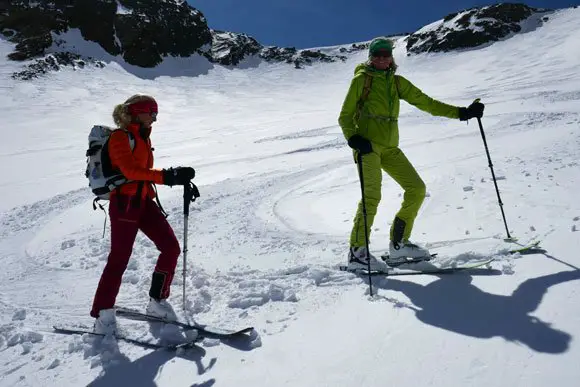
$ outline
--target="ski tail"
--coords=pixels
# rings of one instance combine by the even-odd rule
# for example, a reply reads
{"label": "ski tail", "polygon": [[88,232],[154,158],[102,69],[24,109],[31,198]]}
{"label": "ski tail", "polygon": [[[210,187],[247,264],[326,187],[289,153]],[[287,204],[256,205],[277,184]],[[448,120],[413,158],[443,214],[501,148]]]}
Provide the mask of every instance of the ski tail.
{"label": "ski tail", "polygon": [[509,254],[514,254],[518,253],[522,255],[535,254],[540,253],[544,253],[547,251],[540,246],[540,242],[539,240],[515,249],[513,249],[508,251]]}
{"label": "ski tail", "polygon": [[[119,341],[123,341],[135,345],[150,349],[157,349],[176,350],[180,348],[185,348],[192,347],[199,341],[198,339],[185,341],[185,342],[169,344],[165,344],[136,339],[118,333],[110,336]],[[104,334],[95,332],[89,329],[75,328],[71,328],[59,326],[53,326],[54,332],[59,334],[74,335],[76,334],[81,335],[85,335],[85,334],[97,337],[108,337]]]}

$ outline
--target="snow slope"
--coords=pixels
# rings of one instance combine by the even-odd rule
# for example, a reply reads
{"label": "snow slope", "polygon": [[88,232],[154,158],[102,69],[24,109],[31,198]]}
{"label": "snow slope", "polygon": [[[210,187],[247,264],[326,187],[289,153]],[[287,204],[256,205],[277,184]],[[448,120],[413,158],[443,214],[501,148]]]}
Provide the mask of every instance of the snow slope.
{"label": "snow slope", "polygon": [[[215,65],[198,77],[169,76],[166,67],[159,76],[136,77],[114,62],[102,70],[62,71],[28,83],[9,79],[17,64],[0,60],[4,139],[0,144],[2,200],[0,204],[0,386],[386,386],[577,386],[579,378],[580,336],[580,233],[580,150],[579,9],[555,12],[543,27],[481,49],[460,53],[406,56],[402,42],[395,51],[401,73],[433,97],[462,107],[479,97],[486,105],[484,125],[510,231],[523,244],[540,238],[545,254],[509,255],[496,194],[477,123],[434,118],[402,103],[401,146],[428,185],[428,196],[420,212],[413,237],[439,253],[442,264],[496,257],[491,275],[420,276],[373,280],[377,295],[369,297],[367,279],[336,270],[345,260],[352,219],[360,193],[356,169],[336,120],[355,65],[365,59],[365,53],[351,54],[347,63],[317,64],[302,71],[283,64],[230,70]],[[183,279],[178,271],[170,299],[182,318],[226,326],[255,326],[258,335],[242,347],[205,339],[197,349],[176,353],[147,350],[127,344],[51,333],[52,324],[92,325],[88,310],[108,253],[109,231],[102,236],[104,213],[93,210],[84,174],[87,133],[94,123],[111,124],[112,107],[137,92],[156,96],[161,110],[153,134],[157,168],[188,164],[196,168],[201,198],[191,206],[185,310],[181,310]],[[144,309],[156,252],[152,243],[139,234],[117,303]],[[372,234],[371,251],[379,253],[388,246],[388,226],[402,199],[401,189],[385,176],[382,200]],[[133,338],[176,340],[180,334],[175,328],[118,319],[121,328]],[[181,189],[159,187],[161,199],[179,239],[184,238]],[[11,47],[0,39],[0,57],[4,57]]]}

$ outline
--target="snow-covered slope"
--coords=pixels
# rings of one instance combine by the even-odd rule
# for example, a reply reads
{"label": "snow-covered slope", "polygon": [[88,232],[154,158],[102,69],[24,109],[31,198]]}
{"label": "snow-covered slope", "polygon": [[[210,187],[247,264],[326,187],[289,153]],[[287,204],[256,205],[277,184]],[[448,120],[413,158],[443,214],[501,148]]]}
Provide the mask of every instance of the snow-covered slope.
{"label": "snow-covered slope", "polygon": [[[103,69],[64,70],[27,83],[10,79],[15,63],[0,61],[4,141],[0,142],[2,200],[0,204],[0,385],[5,386],[358,386],[576,386],[579,380],[580,290],[580,203],[580,152],[579,9],[569,9],[555,12],[541,28],[475,51],[407,57],[402,40],[395,50],[400,72],[433,97],[462,107],[479,97],[487,105],[483,122],[511,234],[525,243],[539,238],[546,253],[522,256],[506,254],[505,232],[478,125],[432,117],[402,103],[401,146],[428,185],[428,196],[417,220],[413,238],[439,253],[441,264],[495,257],[495,275],[470,275],[375,278],[376,296],[369,297],[367,280],[337,269],[345,260],[351,222],[360,193],[356,169],[336,119],[356,64],[366,59],[366,52],[351,53],[345,63],[316,64],[300,72],[284,64],[261,64],[247,69],[208,68],[204,76],[182,78],[177,71],[138,77],[114,63]],[[157,166],[192,165],[202,196],[191,208],[185,310],[181,309],[182,272],[175,277],[171,299],[181,318],[227,326],[254,325],[259,336],[240,348],[205,339],[198,349],[176,353],[146,350],[131,345],[52,333],[52,324],[93,324],[87,313],[108,252],[109,232],[102,236],[104,213],[93,211],[84,173],[88,131],[94,123],[110,124],[112,107],[136,92],[156,96],[161,110],[152,136]],[[156,256],[153,244],[139,235],[117,303],[143,309]],[[385,176],[382,202],[373,228],[371,249],[378,254],[387,247],[390,222],[402,199],[400,188]],[[181,189],[160,187],[160,197],[180,241],[184,237]],[[175,338],[175,329],[119,319],[123,331],[135,338]],[[1,58],[12,48],[0,39]]]}

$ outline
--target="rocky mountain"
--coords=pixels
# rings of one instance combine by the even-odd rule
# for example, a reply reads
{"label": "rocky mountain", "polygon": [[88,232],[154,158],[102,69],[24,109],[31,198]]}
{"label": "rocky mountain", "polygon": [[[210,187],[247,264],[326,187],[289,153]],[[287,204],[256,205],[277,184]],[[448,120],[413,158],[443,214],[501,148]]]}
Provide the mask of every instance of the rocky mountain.
{"label": "rocky mountain", "polygon": [[[354,44],[335,50],[299,50],[295,48],[264,46],[255,39],[245,34],[210,29],[203,14],[183,0],[0,0],[0,32],[5,39],[15,44],[14,51],[8,55],[10,60],[27,62],[24,70],[14,74],[14,78],[29,79],[64,66],[79,68],[89,65],[103,67],[108,61],[121,59],[128,64],[145,68],[155,68],[167,57],[189,57],[195,54],[205,57],[209,62],[227,66],[237,66],[246,59],[253,58],[269,62],[284,62],[299,68],[317,62],[345,61],[348,53],[368,49],[368,43]],[[522,4],[505,3],[487,7],[475,8],[452,14],[413,33],[405,34],[408,55],[429,52],[441,52],[474,47],[508,37],[512,34],[534,28],[547,19],[547,10],[532,8]],[[79,36],[78,40],[96,43],[106,55],[91,56],[79,49],[79,45],[71,41],[71,35]]]}
{"label": "rocky mountain", "polygon": [[[333,62],[339,60],[346,60],[346,56],[342,55],[332,55],[324,53],[319,50],[298,50],[295,48],[265,47],[253,38],[245,34],[236,33],[212,30],[212,43],[208,50],[199,50],[199,52],[212,62],[228,66],[236,66],[247,57],[256,56],[268,62],[284,62],[292,64],[297,68],[301,68],[303,65],[310,64],[317,61],[322,62]],[[352,46],[355,50],[360,46],[355,44]]]}
{"label": "rocky mountain", "polygon": [[315,61],[329,62],[346,59],[341,55],[330,55],[317,50],[298,50],[291,48],[265,47],[246,34],[210,30],[203,14],[182,0],[0,0],[0,32],[6,40],[16,44],[15,49],[8,57],[15,61],[35,60],[24,71],[14,74],[14,78],[29,79],[50,71],[57,70],[62,66],[81,68],[87,65],[105,66],[102,58],[89,57],[73,48],[66,36],[69,31],[78,30],[84,40],[97,43],[110,57],[120,57],[128,64],[146,68],[155,67],[167,57],[188,57],[194,54],[199,54],[207,58],[210,62],[228,66],[236,66],[247,57],[256,56],[269,62],[275,61],[291,63],[298,68]]}
{"label": "rocky mountain", "polygon": [[180,0],[0,0],[0,31],[10,41],[16,43],[15,51],[8,56],[13,60],[22,61],[42,56],[58,45],[58,35],[73,29],[78,29],[85,40],[98,43],[109,54],[115,56],[120,55],[127,63],[144,67],[152,67],[158,64],[168,55],[185,57],[194,54],[200,47],[211,42],[211,35],[204,16],[185,2]]}
{"label": "rocky mountain", "polygon": [[552,10],[533,8],[523,4],[504,3],[491,6],[470,9],[448,15],[444,19],[426,26],[407,37],[406,44],[408,55],[429,52],[445,52],[476,47],[506,38],[513,34],[536,28],[543,22],[548,20],[546,14]]}

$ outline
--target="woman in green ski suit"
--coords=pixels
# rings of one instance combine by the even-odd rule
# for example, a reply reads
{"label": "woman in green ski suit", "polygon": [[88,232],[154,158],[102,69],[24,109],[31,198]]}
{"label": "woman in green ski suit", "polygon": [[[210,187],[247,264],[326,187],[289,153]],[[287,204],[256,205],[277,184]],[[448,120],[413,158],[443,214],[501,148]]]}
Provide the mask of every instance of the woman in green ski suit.
{"label": "woman in green ski suit", "polygon": [[[426,189],[425,184],[399,147],[398,116],[399,116],[400,98],[431,115],[466,120],[477,117],[482,118],[484,105],[476,101],[467,108],[449,105],[430,98],[405,78],[395,73],[397,67],[392,56],[392,42],[386,38],[380,37],[373,40],[369,47],[369,60],[358,65],[341,109],[339,122],[349,146],[354,150],[355,156],[362,155],[363,182],[367,215],[367,230],[369,235],[381,196],[382,169],[391,176],[404,190],[404,197],[402,205],[395,217],[390,232],[389,258],[386,263],[394,266],[403,263],[409,258],[416,260],[428,257],[430,252],[409,241],[414,221],[425,197]],[[366,257],[370,260],[371,268],[380,270],[386,267],[367,251],[365,240],[365,227],[361,201],[358,206],[350,239],[349,262],[349,269],[367,268]]]}

